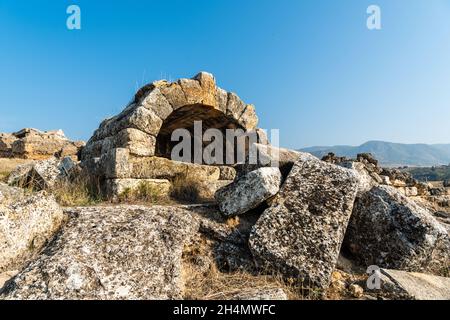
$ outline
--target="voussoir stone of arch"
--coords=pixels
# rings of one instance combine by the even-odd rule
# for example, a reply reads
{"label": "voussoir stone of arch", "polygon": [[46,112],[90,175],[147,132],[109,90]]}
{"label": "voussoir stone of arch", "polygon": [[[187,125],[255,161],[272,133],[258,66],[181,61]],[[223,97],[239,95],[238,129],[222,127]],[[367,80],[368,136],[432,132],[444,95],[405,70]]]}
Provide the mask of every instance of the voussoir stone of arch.
{"label": "voussoir stone of arch", "polygon": [[220,88],[217,88],[216,97],[216,101],[217,109],[226,114],[228,98],[228,92]]}
{"label": "voussoir stone of arch", "polygon": [[248,130],[255,130],[258,122],[258,119],[254,105],[247,105],[244,111],[238,121],[240,125],[241,125]]}
{"label": "voussoir stone of arch", "polygon": [[172,106],[173,110],[175,110],[189,104],[188,103],[185,94],[182,88],[179,83],[172,83],[165,85],[161,85],[159,88],[162,93]]}
{"label": "voussoir stone of arch", "polygon": [[228,95],[227,107],[226,114],[231,117],[235,119],[240,119],[241,115],[244,113],[246,106],[244,102],[234,93],[230,92]]}
{"label": "voussoir stone of arch", "polygon": [[130,106],[117,116],[103,121],[102,123],[88,143],[101,140],[118,134],[121,130],[129,128],[134,128],[142,131],[148,134],[155,136],[157,135],[162,125],[163,121],[154,111],[143,106],[133,104],[135,105]]}
{"label": "voussoir stone of arch", "polygon": [[156,115],[158,115],[163,121],[173,112],[173,108],[169,102],[161,92],[159,88],[154,88],[143,100],[142,105],[148,109],[150,109],[154,111]]}

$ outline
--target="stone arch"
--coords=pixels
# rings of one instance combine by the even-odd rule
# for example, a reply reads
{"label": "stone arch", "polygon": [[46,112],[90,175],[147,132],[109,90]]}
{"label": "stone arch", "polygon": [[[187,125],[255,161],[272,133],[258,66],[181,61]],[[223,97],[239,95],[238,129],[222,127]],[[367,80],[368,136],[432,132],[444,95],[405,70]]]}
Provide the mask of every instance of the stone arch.
{"label": "stone arch", "polygon": [[182,173],[194,176],[199,179],[216,182],[220,180],[230,179],[230,175],[223,174],[222,168],[190,163],[182,163],[170,160],[168,155],[172,146],[169,142],[170,133],[177,128],[191,129],[194,121],[203,120],[203,130],[214,128],[222,130],[229,128],[240,128],[247,132],[256,130],[259,142],[266,140],[262,132],[257,129],[258,120],[254,106],[243,102],[236,94],[224,90],[218,87],[213,76],[205,72],[201,72],[191,79],[182,79],[172,82],[163,80],[154,82],[141,88],[121,113],[102,122],[81,152],[82,167],[105,183],[108,194],[117,195],[124,186],[133,186],[141,180],[157,179],[171,182],[175,175]]}
{"label": "stone arch", "polygon": [[258,119],[253,105],[246,104],[235,94],[217,87],[214,77],[208,73],[202,72],[191,79],[183,79],[170,83],[165,80],[154,82],[141,88],[136,94],[132,102],[117,116],[104,120],[88,142],[82,153],[82,160],[102,156],[112,149],[117,148],[127,148],[131,154],[138,156],[149,156],[162,155],[161,148],[157,148],[158,143],[157,137],[166,137],[172,129],[184,126],[188,129],[194,120],[202,120],[205,124],[205,129],[212,127],[221,129],[226,128],[241,128],[245,131],[251,131],[256,129]]}

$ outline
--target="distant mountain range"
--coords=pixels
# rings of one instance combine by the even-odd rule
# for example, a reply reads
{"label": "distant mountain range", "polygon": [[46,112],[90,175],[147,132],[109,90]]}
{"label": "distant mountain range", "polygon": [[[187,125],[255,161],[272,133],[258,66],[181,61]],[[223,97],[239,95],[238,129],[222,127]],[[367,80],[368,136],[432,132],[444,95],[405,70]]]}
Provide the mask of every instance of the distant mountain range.
{"label": "distant mountain range", "polygon": [[404,144],[379,141],[370,141],[358,146],[321,146],[304,148],[299,151],[308,152],[320,158],[332,151],[336,156],[342,156],[354,158],[359,153],[371,153],[380,161],[381,165],[388,166],[425,166],[448,165],[450,162],[450,144],[436,144],[432,145],[424,144]]}

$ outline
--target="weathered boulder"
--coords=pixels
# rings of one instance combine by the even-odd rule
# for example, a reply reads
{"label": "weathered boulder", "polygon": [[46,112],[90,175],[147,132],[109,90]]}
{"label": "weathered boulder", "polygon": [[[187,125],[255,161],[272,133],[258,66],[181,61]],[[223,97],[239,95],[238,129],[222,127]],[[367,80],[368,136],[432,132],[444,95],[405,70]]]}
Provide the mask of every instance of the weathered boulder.
{"label": "weathered boulder", "polygon": [[430,212],[409,199],[394,188],[387,186],[379,186],[359,196],[355,203],[352,216],[346,233],[345,244],[360,263],[365,266],[376,265],[380,267],[413,271],[433,270],[437,272],[448,265],[450,251],[448,235],[444,227],[436,221]]}
{"label": "weathered boulder", "polygon": [[267,167],[252,171],[230,184],[218,190],[215,194],[215,198],[219,205],[220,211],[225,215],[229,216],[242,214],[258,206],[266,200],[278,193],[281,183],[281,174],[279,168]]}
{"label": "weathered boulder", "polygon": [[41,190],[53,187],[57,180],[64,178],[69,176],[70,172],[76,164],[69,156],[62,159],[58,159],[54,157],[46,160],[37,161],[19,166],[11,172],[8,178],[8,185],[16,185],[22,187],[31,188],[37,190]]}
{"label": "weathered boulder", "polygon": [[111,207],[76,208],[67,210],[72,217],[54,241],[50,243],[42,253],[3,288],[1,297],[7,299],[178,299],[182,298],[183,282],[181,264],[183,247],[189,243],[192,236],[198,229],[198,221],[186,210],[174,207],[115,206]]}
{"label": "weathered boulder", "polygon": [[352,210],[354,201],[358,190],[358,178],[355,172],[320,160],[308,154],[302,153],[289,174],[279,193],[273,201],[271,207],[265,210],[253,228],[250,237],[250,248],[261,267],[280,272],[286,277],[297,279],[308,286],[322,288],[328,287],[334,267],[338,258],[341,245]]}
{"label": "weathered boulder", "polygon": [[[0,272],[17,269],[23,266],[23,264],[41,250],[44,245],[51,239],[61,226],[65,218],[61,209],[52,196],[48,196],[45,192],[30,195],[22,193],[12,188],[8,193],[3,190],[2,195],[7,198],[13,198],[0,201]],[[8,189],[4,185],[1,189]]]}
{"label": "weathered boulder", "polygon": [[375,291],[379,291],[380,295],[390,295],[398,299],[432,300],[450,300],[450,278],[435,276],[427,274],[408,272],[397,270],[381,269],[379,274],[380,276],[380,289]]}

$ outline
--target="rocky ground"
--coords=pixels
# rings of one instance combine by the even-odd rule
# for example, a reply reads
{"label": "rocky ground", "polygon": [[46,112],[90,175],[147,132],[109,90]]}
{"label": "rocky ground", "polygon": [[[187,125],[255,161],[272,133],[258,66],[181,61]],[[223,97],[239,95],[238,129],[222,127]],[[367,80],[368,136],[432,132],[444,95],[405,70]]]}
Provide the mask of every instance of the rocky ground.
{"label": "rocky ground", "polygon": [[[448,273],[448,216],[436,217],[436,213],[416,203],[394,187],[376,183],[357,161],[351,165],[357,169],[349,169],[300,153],[284,175],[276,168],[248,168],[232,183],[216,192],[216,203],[184,205],[141,205],[100,203],[94,206],[60,207],[47,186],[60,179],[69,179],[61,160],[49,159],[44,166],[39,162],[18,171],[24,174],[42,174],[39,187],[48,191],[31,191],[0,184],[0,239],[2,243],[0,273],[1,299],[434,299],[450,299]],[[377,273],[381,289],[369,289],[367,267],[374,264],[382,267]]]}
{"label": "rocky ground", "polygon": [[[10,134],[0,134],[0,157],[27,160],[13,169],[3,170],[0,185],[0,299],[436,299],[450,299],[450,190],[446,184],[430,184],[419,182],[406,172],[381,168],[371,154],[361,154],[354,160],[329,154],[321,160],[309,154],[270,146],[263,130],[257,127],[258,119],[253,105],[244,103],[236,94],[217,87],[214,76],[202,71],[191,79],[181,79],[175,82],[159,81],[143,86],[120,114],[103,121],[86,145],[68,140],[61,131],[42,132],[31,128]],[[191,128],[200,119],[206,127],[223,133],[228,128],[242,128],[255,139],[247,144],[259,157],[240,159],[235,165],[221,166],[172,160],[171,134],[176,128]]]}

